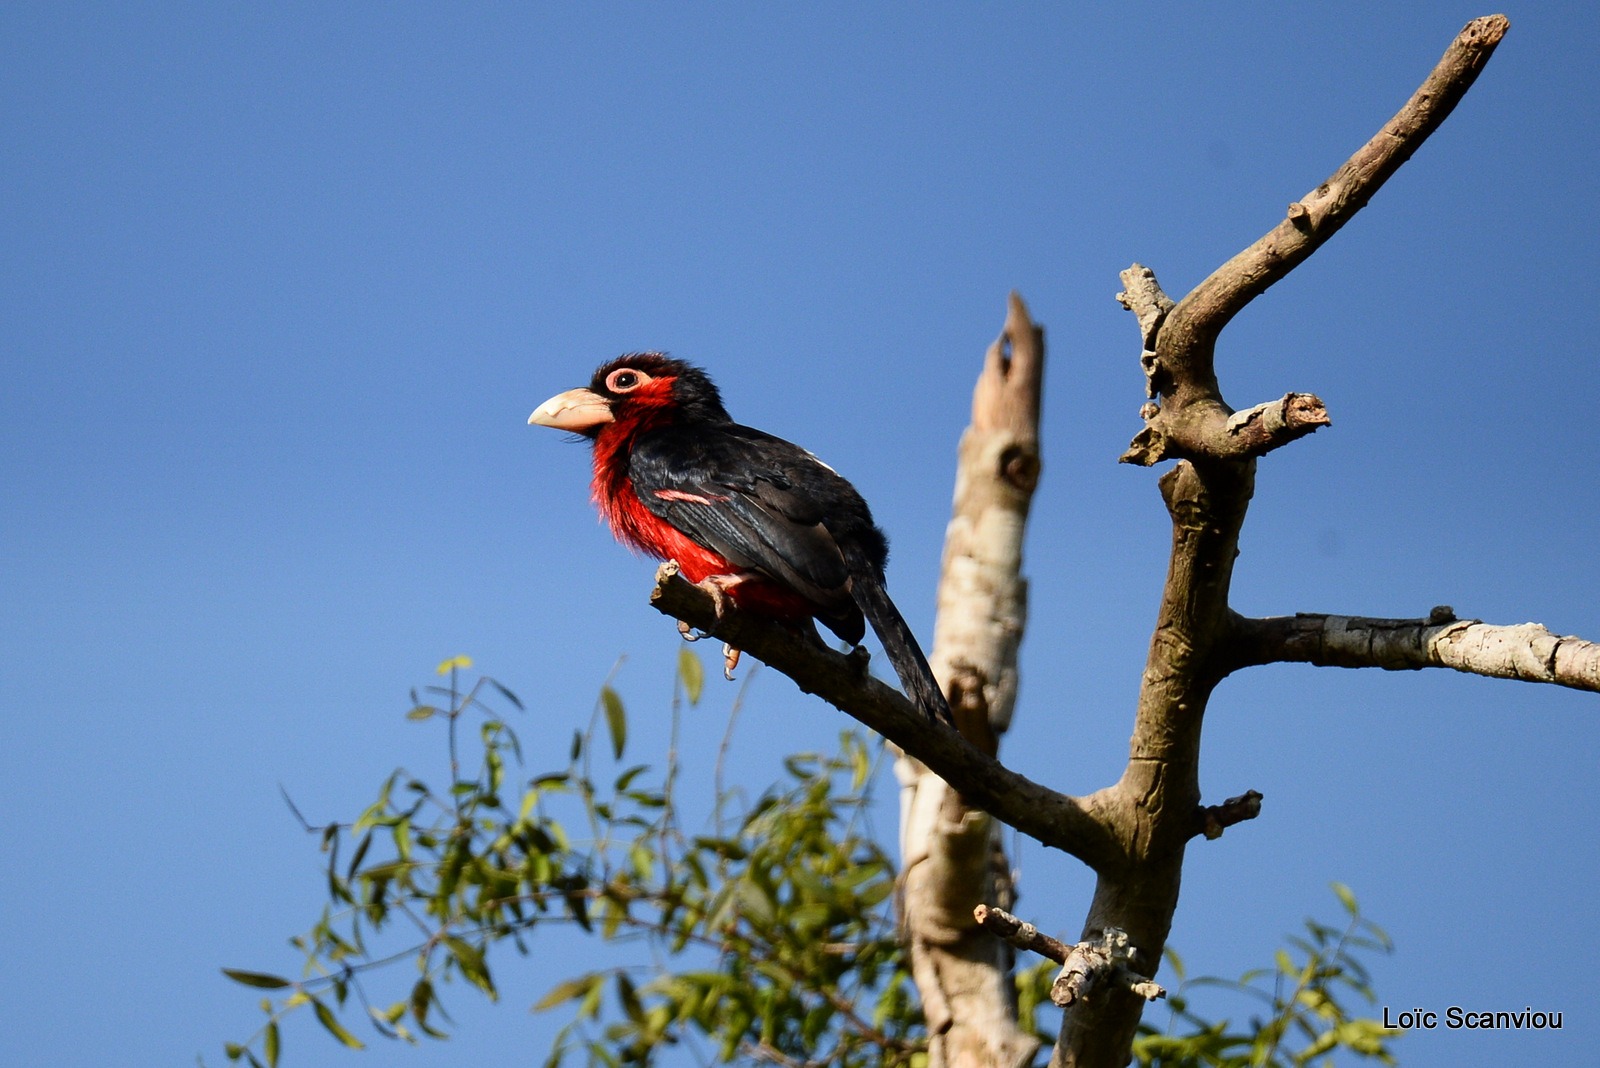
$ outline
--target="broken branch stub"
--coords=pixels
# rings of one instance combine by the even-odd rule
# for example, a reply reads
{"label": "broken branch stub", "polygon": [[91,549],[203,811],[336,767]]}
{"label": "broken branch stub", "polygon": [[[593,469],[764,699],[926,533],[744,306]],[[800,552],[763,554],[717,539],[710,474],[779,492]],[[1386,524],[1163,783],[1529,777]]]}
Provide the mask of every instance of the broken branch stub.
{"label": "broken branch stub", "polygon": [[1062,968],[1052,985],[1050,995],[1053,1003],[1064,1008],[1080,1001],[1089,1001],[1096,987],[1106,987],[1124,989],[1148,1001],[1166,997],[1165,988],[1133,970],[1132,959],[1137,950],[1130,945],[1127,933],[1117,928],[1107,928],[1098,942],[1081,942],[1072,947]]}
{"label": "broken branch stub", "polygon": [[1131,992],[1147,1001],[1166,997],[1165,989],[1134,969],[1133,959],[1137,953],[1126,932],[1116,928],[1107,928],[1098,941],[1086,941],[1071,945],[1041,933],[1036,927],[999,908],[980,904],[974,910],[974,917],[980,926],[1011,945],[1037,953],[1064,966],[1052,985],[1051,1000],[1061,1008],[1089,999],[1092,989],[1109,984]]}
{"label": "broken branch stub", "polygon": [[1198,812],[1196,833],[1202,834],[1210,841],[1221,837],[1226,827],[1255,818],[1260,814],[1263,795],[1258,791],[1251,789],[1244,794],[1226,799],[1221,805],[1203,806]]}

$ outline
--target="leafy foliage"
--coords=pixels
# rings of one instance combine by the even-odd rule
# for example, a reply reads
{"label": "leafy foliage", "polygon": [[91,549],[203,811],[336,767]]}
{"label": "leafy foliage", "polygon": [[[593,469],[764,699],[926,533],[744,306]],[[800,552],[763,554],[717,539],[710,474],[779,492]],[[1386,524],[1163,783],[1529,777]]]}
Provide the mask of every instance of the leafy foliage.
{"label": "leafy foliage", "polygon": [[[627,743],[626,708],[607,680],[585,732],[575,733],[565,768],[521,779],[510,794],[507,767],[522,763],[518,737],[487,697],[522,710],[516,695],[486,675],[463,689],[464,656],[439,665],[450,684],[428,688],[429,704],[413,692],[409,720],[445,722],[452,780],[444,793],[401,769],[387,778],[374,802],[353,823],[311,827],[326,854],[327,903],[310,931],[291,940],[306,958],[300,979],[226,968],[229,979],[262,992],[265,1023],[247,1043],[224,1046],[230,1062],[276,1068],[282,1051],[282,1018],[305,1006],[334,1040],[359,1049],[352,1015],[383,1037],[411,1042],[448,1037],[439,989],[458,978],[492,1000],[499,997],[490,958],[509,947],[527,956],[537,926],[567,924],[609,942],[643,942],[653,965],[590,971],[556,983],[533,1008],[573,1013],[555,1040],[546,1068],[570,1061],[609,1068],[650,1064],[664,1048],[691,1041],[706,1061],[760,1061],[794,1068],[923,1067],[927,1061],[923,1022],[893,917],[894,864],[862,829],[875,758],[859,734],[845,732],[835,756],[800,755],[786,761],[787,781],[734,813],[736,795],[717,781],[713,825],[697,836],[682,830],[675,801],[677,724],[684,698],[697,703],[705,677],[698,657],[684,649],[674,687],[671,752],[660,775],[638,764],[603,782],[590,763],[597,729],[619,762]],[[1351,1018],[1338,998],[1351,990],[1371,999],[1368,975],[1353,952],[1389,946],[1381,930],[1362,918],[1349,891],[1335,885],[1351,917],[1342,931],[1307,920],[1310,939],[1291,939],[1304,964],[1280,951],[1277,968],[1232,983],[1196,978],[1174,992],[1168,1031],[1142,1026],[1135,1059],[1148,1067],[1304,1065],[1337,1047],[1392,1064],[1376,1021]],[[1184,991],[1200,985],[1223,986],[1261,998],[1271,1013],[1240,1032],[1193,1013]],[[1038,1030],[1056,966],[1046,960],[1017,974],[1018,1006],[1023,1026]],[[391,983],[404,960],[414,961],[419,977],[393,989],[388,1004],[368,997],[368,983]],[[459,761],[458,730],[476,724],[476,771],[465,778]],[[1267,973],[1275,977],[1270,993],[1258,985]],[[416,937],[390,948],[408,930]]]}
{"label": "leafy foliage", "polygon": [[[672,757],[658,780],[641,764],[602,784],[589,763],[593,736],[603,719],[608,746],[620,760],[626,744],[626,710],[615,689],[604,686],[588,731],[574,737],[568,767],[526,779],[515,802],[506,796],[506,764],[521,761],[517,735],[484,698],[492,691],[516,705],[515,696],[486,676],[463,692],[457,674],[469,664],[458,658],[441,666],[451,685],[431,688],[439,707],[414,699],[409,719],[447,721],[453,781],[445,794],[401,770],[388,777],[374,803],[354,822],[317,828],[325,853],[329,902],[312,930],[292,941],[306,956],[301,980],[228,969],[224,974],[245,985],[285,994],[262,1002],[268,1021],[250,1042],[225,1047],[230,1061],[277,1066],[283,1016],[305,1005],[336,1040],[361,1046],[339,1016],[353,993],[379,1035],[396,1039],[443,1038],[440,987],[458,976],[493,1000],[498,994],[489,958],[505,942],[529,954],[528,936],[539,924],[570,923],[609,941],[644,939],[660,958],[684,965],[670,970],[618,968],[570,977],[549,991],[534,1009],[573,1006],[574,1018],[558,1035],[549,1065],[578,1056],[592,1065],[648,1064],[656,1052],[692,1032],[726,1062],[740,1057],[838,1068],[922,1063],[921,1018],[895,937],[891,907],[894,865],[857,827],[867,796],[873,757],[858,734],[845,733],[836,756],[801,755],[787,760],[788,782],[729,817],[730,793],[718,796],[716,828],[700,836],[681,830],[672,796],[677,767]],[[369,973],[405,958],[413,959],[421,976],[385,1008],[368,1000]],[[455,734],[470,712],[478,715],[479,768],[471,779],[460,775]],[[679,659],[673,734],[683,696],[697,701],[704,683],[700,660],[691,653]],[[375,956],[367,947],[393,928],[414,928],[421,939],[400,951]]]}

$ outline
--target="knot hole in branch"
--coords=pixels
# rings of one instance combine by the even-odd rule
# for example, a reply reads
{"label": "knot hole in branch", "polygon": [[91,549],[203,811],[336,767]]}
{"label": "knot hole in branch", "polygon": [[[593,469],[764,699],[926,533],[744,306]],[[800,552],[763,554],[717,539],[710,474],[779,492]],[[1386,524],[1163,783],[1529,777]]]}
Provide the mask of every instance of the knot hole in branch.
{"label": "knot hole in branch", "polygon": [[999,473],[1000,477],[1024,493],[1032,493],[1037,486],[1042,466],[1037,450],[1030,446],[1022,444],[1013,444],[1002,450],[999,460]]}

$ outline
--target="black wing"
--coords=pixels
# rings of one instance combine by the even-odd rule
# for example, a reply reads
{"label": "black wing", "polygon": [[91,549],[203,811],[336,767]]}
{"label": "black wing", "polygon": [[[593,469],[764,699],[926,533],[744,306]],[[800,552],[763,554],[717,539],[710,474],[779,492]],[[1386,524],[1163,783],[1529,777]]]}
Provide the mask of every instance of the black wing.
{"label": "black wing", "polygon": [[911,699],[931,718],[953,723],[949,707],[911,631],[883,587],[887,544],[864,501],[850,484],[807,451],[781,439],[736,424],[699,422],[652,431],[636,441],[630,456],[630,474],[636,494],[648,510],[737,567],[761,572],[805,597],[816,607],[816,617],[853,645],[864,635],[864,619],[870,620]]}
{"label": "black wing", "polygon": [[662,429],[642,435],[631,450],[629,471],[636,494],[648,510],[739,568],[761,572],[814,602],[822,616],[852,610],[849,566],[832,526],[856,526],[848,520],[871,522],[864,503],[849,484],[799,446],[736,424],[700,424]]}

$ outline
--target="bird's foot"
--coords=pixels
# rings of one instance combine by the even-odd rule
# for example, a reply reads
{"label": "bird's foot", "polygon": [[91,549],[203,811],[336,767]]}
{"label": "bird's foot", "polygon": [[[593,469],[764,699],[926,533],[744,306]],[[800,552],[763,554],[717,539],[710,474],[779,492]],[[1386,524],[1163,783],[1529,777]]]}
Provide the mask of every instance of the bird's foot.
{"label": "bird's foot", "polygon": [[723,648],[724,664],[724,676],[727,681],[734,681],[733,673],[740,661],[742,651],[730,645],[725,643]]}
{"label": "bird's foot", "polygon": [[685,621],[679,620],[677,624],[677,628],[682,638],[687,642],[695,642],[710,635],[703,633],[696,633],[693,627]]}
{"label": "bird's foot", "polygon": [[758,576],[753,571],[734,574],[710,575],[696,585],[712,597],[716,619],[720,622],[727,609],[730,591],[742,583]]}

